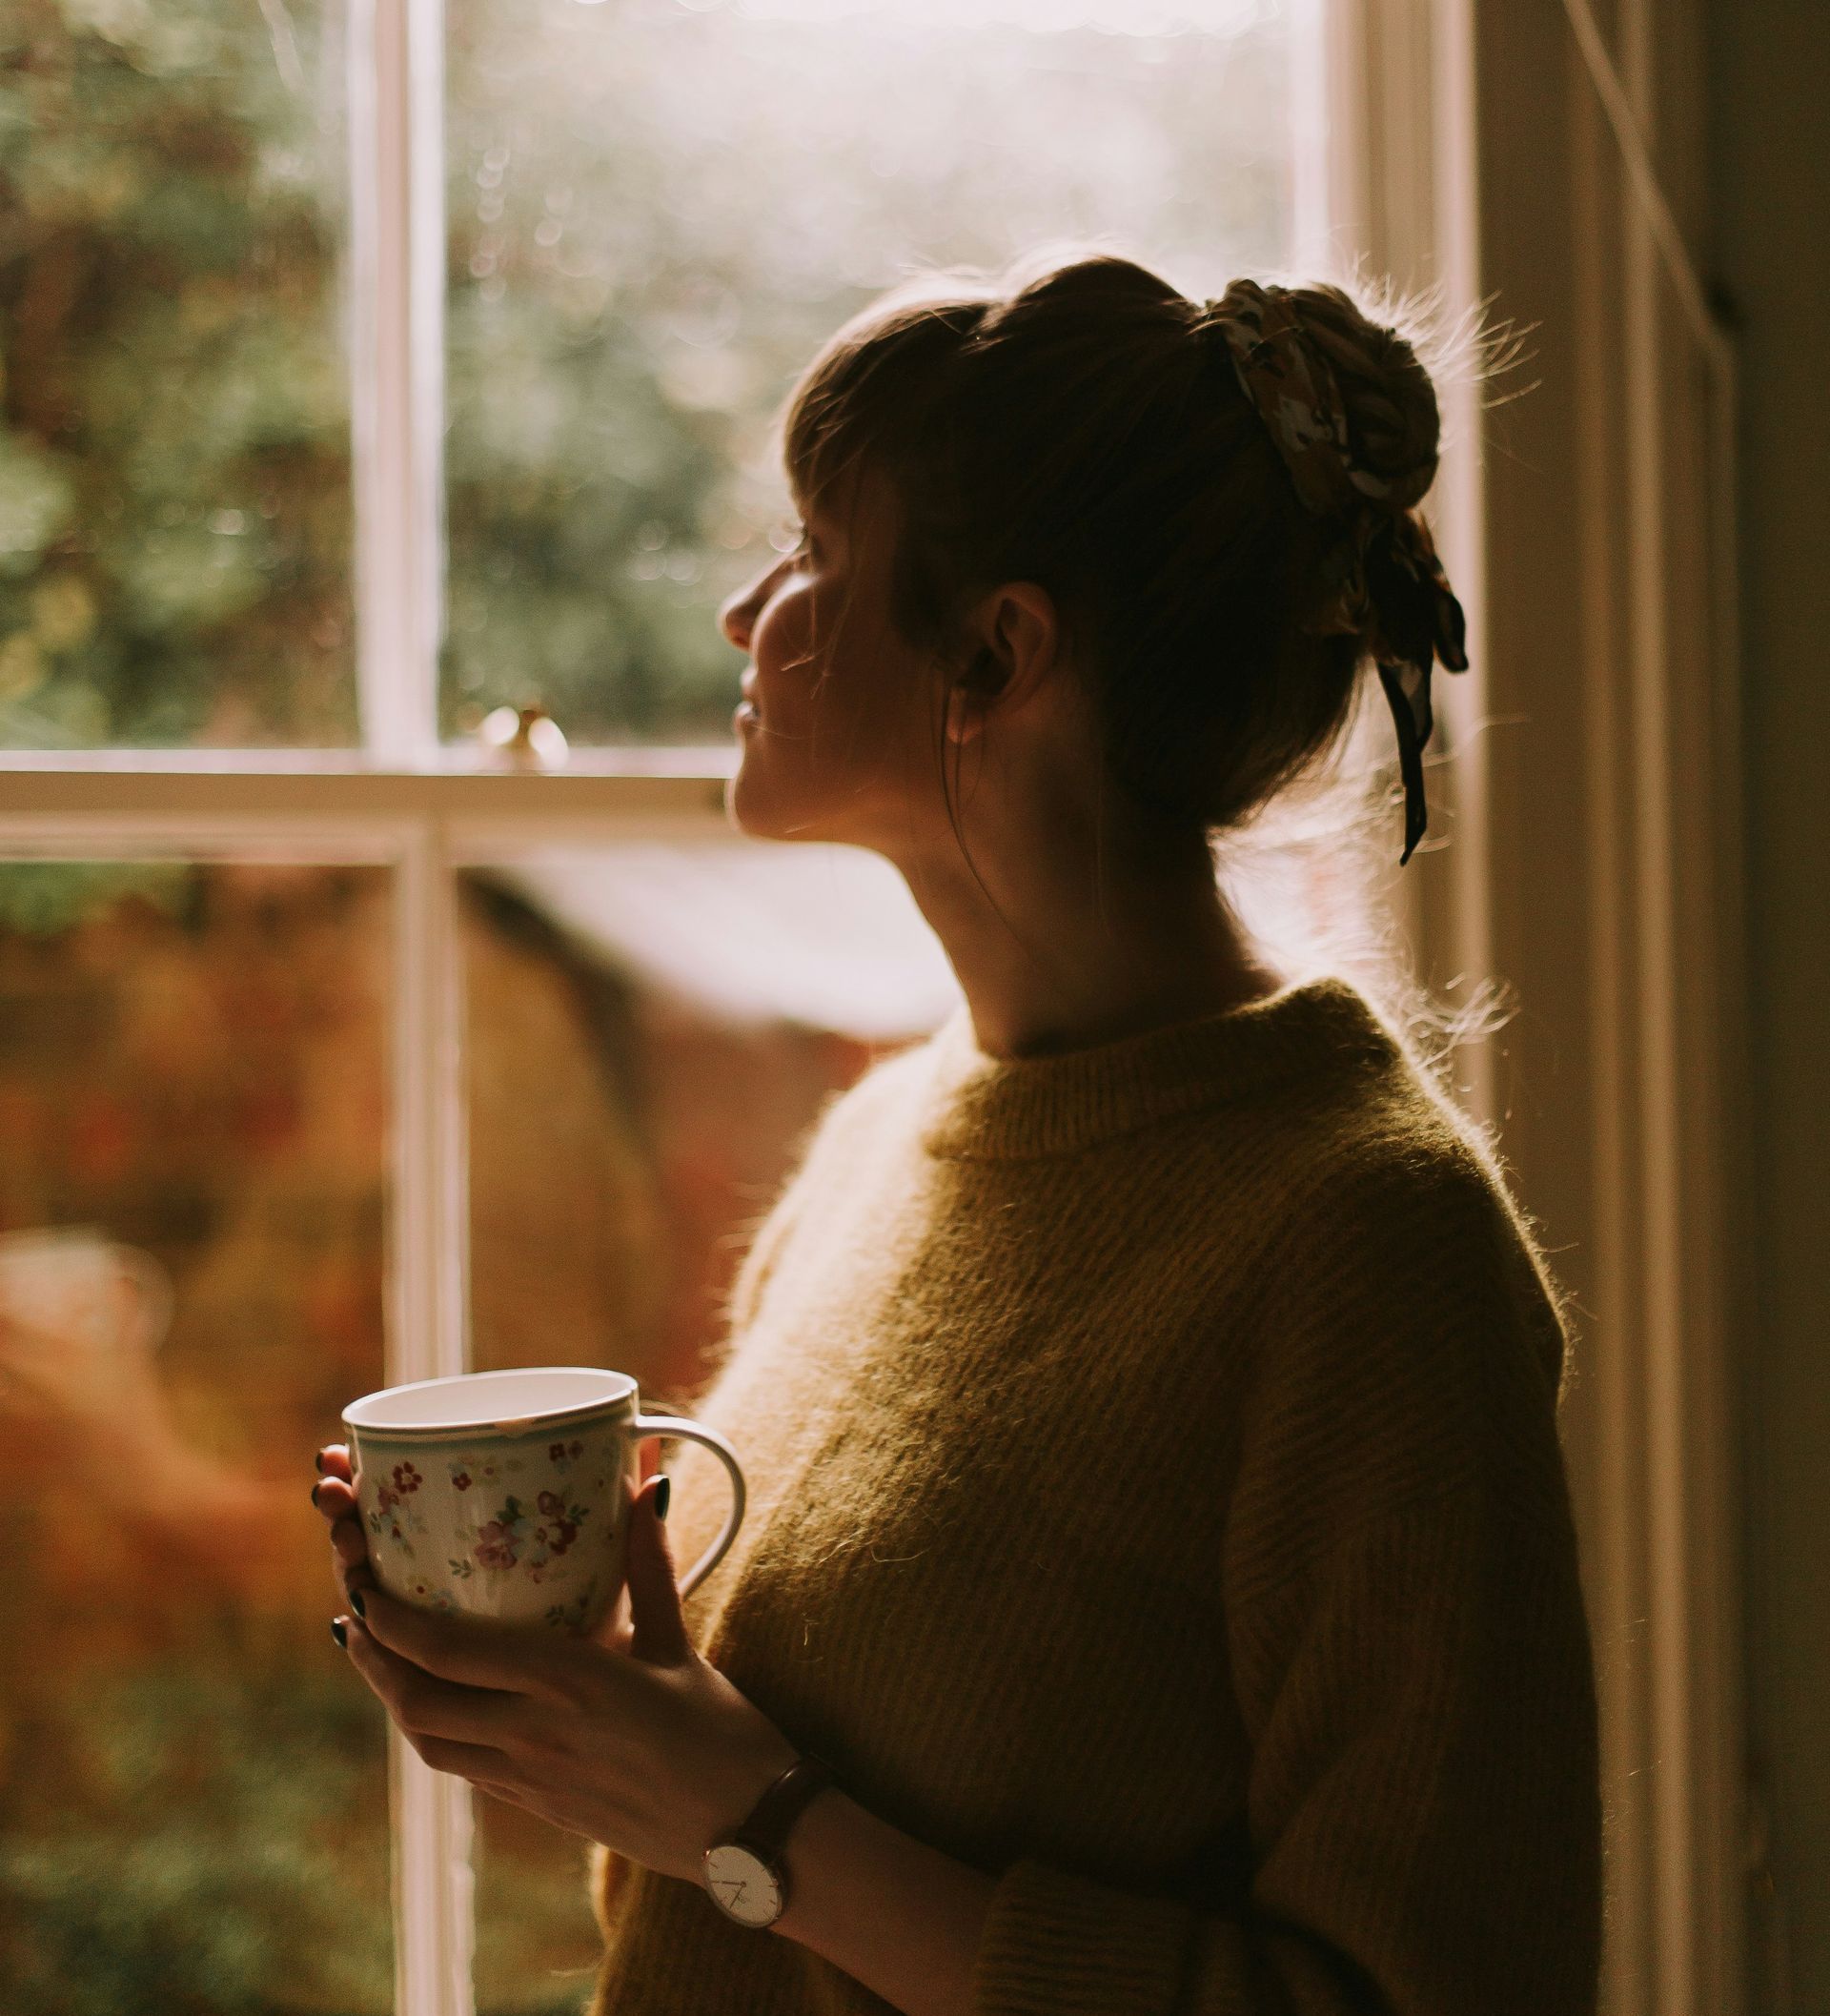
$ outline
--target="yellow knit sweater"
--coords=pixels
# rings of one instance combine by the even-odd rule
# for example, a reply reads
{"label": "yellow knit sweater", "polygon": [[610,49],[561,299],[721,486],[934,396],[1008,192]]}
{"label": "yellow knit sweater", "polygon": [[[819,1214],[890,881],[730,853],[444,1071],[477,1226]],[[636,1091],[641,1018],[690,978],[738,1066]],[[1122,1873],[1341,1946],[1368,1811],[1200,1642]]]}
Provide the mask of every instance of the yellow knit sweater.
{"label": "yellow knit sweater", "polygon": [[[966,1010],[831,1101],[732,1289],[733,1353],[699,1413],[738,1445],[751,1484],[749,1516],[733,1552],[686,1605],[697,1644],[795,1741],[826,1759],[852,1798],[889,1823],[999,1879],[975,1974],[984,2016],[1583,2016],[1595,2007],[1603,1893],[1593,1660],[1556,1417],[1567,1343],[1560,1295],[1491,1154],[1354,987],[1330,976],[1226,1013],[1054,1057],[997,1060],[979,1050]],[[794,1941],[727,1923],[703,1890],[596,1853],[592,1883],[607,1944],[593,2016],[846,2016],[889,2006]],[[721,1518],[721,1475],[689,1444],[674,1460],[677,1558],[690,1560]]]}

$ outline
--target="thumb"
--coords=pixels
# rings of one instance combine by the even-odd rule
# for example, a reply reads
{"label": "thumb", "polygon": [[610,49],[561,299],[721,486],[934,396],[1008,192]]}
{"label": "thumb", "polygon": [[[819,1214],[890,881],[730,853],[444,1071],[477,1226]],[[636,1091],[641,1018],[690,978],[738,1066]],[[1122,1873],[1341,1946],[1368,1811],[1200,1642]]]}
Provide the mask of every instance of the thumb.
{"label": "thumb", "polygon": [[683,1619],[671,1549],[661,1513],[671,1479],[662,1476],[648,1480],[631,1512],[626,1571],[631,1605],[632,1632],[628,1649],[632,1657],[656,1664],[679,1664],[690,1656],[691,1647]]}

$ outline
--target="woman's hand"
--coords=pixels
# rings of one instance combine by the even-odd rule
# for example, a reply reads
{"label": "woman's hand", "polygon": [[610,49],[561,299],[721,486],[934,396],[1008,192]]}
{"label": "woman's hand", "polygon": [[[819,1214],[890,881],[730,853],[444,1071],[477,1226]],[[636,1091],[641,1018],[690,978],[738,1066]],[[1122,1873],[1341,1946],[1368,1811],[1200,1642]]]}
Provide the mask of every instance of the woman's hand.
{"label": "woman's hand", "polygon": [[345,1447],[332,1444],[320,1453],[315,1500],[331,1526],[337,1578],[356,1615],[344,1619],[349,1657],[421,1760],[660,1873],[699,1884],[705,1847],[745,1817],[763,1790],[800,1754],[767,1718],[689,1644],[659,1501],[664,1479],[649,1478],[631,1507],[627,1557],[630,1623],[607,1641],[418,1610],[382,1593],[369,1566]]}

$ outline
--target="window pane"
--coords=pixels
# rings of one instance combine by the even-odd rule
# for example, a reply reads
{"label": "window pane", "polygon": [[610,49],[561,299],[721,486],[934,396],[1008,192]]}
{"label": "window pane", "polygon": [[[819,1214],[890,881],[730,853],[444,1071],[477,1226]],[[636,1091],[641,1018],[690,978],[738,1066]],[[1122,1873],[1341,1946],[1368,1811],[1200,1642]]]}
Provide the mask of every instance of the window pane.
{"label": "window pane", "polygon": [[349,412],[341,339],[337,256],[344,182],[342,19],[335,0],[255,6],[222,0],[18,0],[0,10],[0,743],[10,745],[350,743],[357,735],[351,613]]}
{"label": "window pane", "polygon": [[[722,1303],[755,1224],[770,1204],[821,1103],[873,1057],[925,1033],[957,997],[949,968],[894,869],[860,848],[762,845],[733,836],[680,845],[634,844],[587,855],[559,855],[466,878],[463,906],[469,1031],[473,1341],[478,1369],[553,1362],[602,1363],[637,1375],[647,1406],[690,1406],[708,1382],[727,1334]],[[498,1801],[478,1798],[478,2016],[572,2016],[582,2005],[602,1948],[585,1887],[585,1843]]]}
{"label": "window pane", "polygon": [[445,730],[465,732],[495,703],[543,701],[575,741],[727,741],[739,664],[713,621],[718,602],[762,563],[787,498],[767,452],[767,420],[793,375],[840,321],[914,260],[996,264],[1047,239],[1108,233],[1190,287],[1215,293],[1236,270],[1287,258],[1292,225],[1289,20],[1270,0],[1198,0],[1101,8],[1069,0],[449,0],[448,629],[442,685]]}
{"label": "window pane", "polygon": [[0,867],[0,1515],[9,1537],[8,1638],[30,1656],[0,1660],[0,2008],[47,2016],[239,2016],[284,2009],[387,2016],[393,1993],[385,1715],[328,1636],[336,1602],[322,1522],[310,1504],[311,1457],[350,1397],[381,1384],[389,879],[371,869],[145,864],[2,864]]}

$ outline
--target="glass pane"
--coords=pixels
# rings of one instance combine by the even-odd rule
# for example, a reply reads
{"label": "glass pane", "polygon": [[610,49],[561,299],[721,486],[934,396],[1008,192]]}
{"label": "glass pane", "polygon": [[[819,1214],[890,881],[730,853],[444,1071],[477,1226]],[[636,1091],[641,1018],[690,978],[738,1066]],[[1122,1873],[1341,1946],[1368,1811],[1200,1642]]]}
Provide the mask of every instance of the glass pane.
{"label": "glass pane", "polygon": [[1284,261],[1293,231],[1288,16],[1270,0],[1182,0],[1096,7],[1080,0],[449,0],[448,628],[441,692],[445,732],[468,732],[494,704],[543,702],[574,741],[726,742],[739,665],[714,624],[717,604],[762,562],[787,501],[767,446],[767,422],[793,375],[839,322],[914,261],[997,265],[1044,240],[1108,233],[1190,287],[1215,293],[1240,268]]}
{"label": "glass pane", "polygon": [[0,2008],[44,2016],[243,2016],[280,2009],[387,2016],[393,1995],[386,1717],[328,1636],[336,1597],[322,1523],[309,1502],[312,1456],[349,1397],[381,1384],[389,879],[373,869],[130,864],[0,864],[0,1517],[9,1535],[8,1639],[30,1655],[0,1660]]}
{"label": "glass pane", "polygon": [[[735,835],[553,856],[465,878],[463,911],[469,1025],[473,1350],[478,1369],[557,1362],[603,1363],[638,1376],[645,1403],[689,1407],[712,1375],[726,1332],[720,1306],[754,1227],[774,1197],[820,1105],[876,1056],[926,1033],[958,997],[949,967],[894,868],[860,848],[757,844]],[[577,2016],[602,1953],[585,1885],[586,1843],[498,1801],[478,1797],[478,2016]]]}
{"label": "glass pane", "polygon": [[356,738],[351,604],[349,420],[337,262],[345,178],[342,21],[336,0],[246,6],[227,0],[23,0],[0,10],[0,744],[346,744]]}

